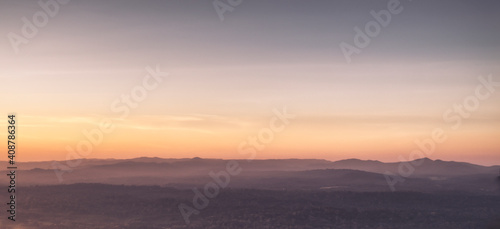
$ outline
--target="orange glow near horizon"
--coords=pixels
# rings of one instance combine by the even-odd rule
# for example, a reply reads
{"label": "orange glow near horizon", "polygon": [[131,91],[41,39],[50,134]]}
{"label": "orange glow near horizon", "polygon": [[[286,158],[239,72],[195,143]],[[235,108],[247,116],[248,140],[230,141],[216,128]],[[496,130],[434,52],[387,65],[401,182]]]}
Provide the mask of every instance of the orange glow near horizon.
{"label": "orange glow near horizon", "polygon": [[[193,116],[132,116],[127,119],[112,119],[114,127],[112,132],[102,134],[102,142],[92,146],[89,152],[85,145],[81,148],[84,153],[80,158],[113,158],[122,159],[142,157],[181,158],[200,157],[204,158],[247,159],[248,155],[239,154],[238,147],[240,143],[257,134],[263,128],[268,128],[268,122],[264,117],[239,119],[232,117],[191,115]],[[351,158],[392,162],[402,159],[409,160],[410,152],[419,149],[414,140],[430,139],[432,127],[436,122],[425,124],[399,123],[397,129],[390,123],[371,123],[324,121],[322,125],[317,125],[314,116],[301,120],[299,115],[283,132],[276,133],[273,141],[265,145],[263,150],[257,150],[256,159],[281,159],[292,158],[337,160]],[[19,121],[18,132],[19,151],[18,161],[43,161],[75,159],[72,151],[77,151],[79,144],[83,141],[90,142],[100,137],[95,134],[101,120],[98,116],[79,117],[69,117],[21,116],[17,115]],[[434,153],[424,156],[436,159],[463,161],[488,165],[500,164],[498,140],[500,133],[496,127],[477,123],[476,125],[466,125],[457,131],[444,128],[447,139],[444,143],[437,143]],[[269,111],[269,117],[273,118],[273,113]]]}

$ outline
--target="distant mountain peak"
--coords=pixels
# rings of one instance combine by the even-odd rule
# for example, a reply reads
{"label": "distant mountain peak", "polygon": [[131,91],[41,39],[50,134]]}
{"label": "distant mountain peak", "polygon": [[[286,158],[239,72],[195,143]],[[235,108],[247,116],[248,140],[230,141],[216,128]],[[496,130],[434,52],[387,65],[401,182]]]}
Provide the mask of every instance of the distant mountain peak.
{"label": "distant mountain peak", "polygon": [[349,159],[345,159],[337,161],[335,162],[379,162],[381,161],[375,160],[364,160],[355,158],[351,158]]}
{"label": "distant mountain peak", "polygon": [[[433,160],[427,157],[422,157],[424,158],[421,158],[413,160],[414,161],[423,161],[421,160],[426,161],[427,161],[431,162],[435,160]],[[441,160],[436,160],[436,161],[440,161]]]}

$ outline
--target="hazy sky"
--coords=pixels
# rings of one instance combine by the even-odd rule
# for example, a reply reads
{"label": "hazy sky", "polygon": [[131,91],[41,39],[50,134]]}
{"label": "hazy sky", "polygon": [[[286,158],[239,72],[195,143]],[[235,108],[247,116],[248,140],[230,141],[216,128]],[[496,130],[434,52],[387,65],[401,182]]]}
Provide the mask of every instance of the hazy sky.
{"label": "hazy sky", "polygon": [[[238,144],[267,126],[273,115],[273,109],[285,107],[297,117],[258,154],[257,158],[322,158],[331,160],[353,158],[399,161],[399,156],[406,158],[416,147],[414,140],[429,138],[434,128],[442,128],[448,137],[429,158],[467,161],[484,164],[500,164],[500,87],[487,99],[481,100],[479,108],[455,130],[442,117],[445,112],[472,95],[480,84],[478,77],[491,75],[494,80],[500,82],[500,1],[416,1],[400,0],[401,13],[392,15],[390,20],[360,53],[351,56],[352,62],[348,64],[339,46],[343,41],[354,46],[355,26],[364,30],[366,24],[374,19],[370,11],[387,10],[389,1],[244,0],[221,20],[211,1],[194,0],[160,1],[107,1],[73,0],[59,7],[58,12],[25,44],[19,45],[17,54],[9,39],[10,32],[22,36],[23,16],[32,21],[33,15],[43,10],[38,1],[6,0],[0,2],[0,26],[4,37],[0,44],[1,114],[16,112],[18,116],[19,160],[64,160],[68,154],[66,146],[74,147],[85,138],[81,131],[95,129],[103,118],[111,118],[117,127],[113,132],[105,135],[103,143],[94,147],[90,158],[125,158],[145,156],[174,157],[247,158],[237,152]],[[170,75],[123,119],[110,109],[111,103],[141,83],[147,73],[146,66],[157,66]],[[6,132],[1,131],[0,138],[6,138]]]}

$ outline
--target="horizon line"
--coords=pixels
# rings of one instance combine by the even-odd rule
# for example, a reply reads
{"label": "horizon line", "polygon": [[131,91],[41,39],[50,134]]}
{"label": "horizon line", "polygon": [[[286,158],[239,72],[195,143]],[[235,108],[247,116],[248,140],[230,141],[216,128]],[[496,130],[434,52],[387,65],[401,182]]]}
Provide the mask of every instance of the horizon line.
{"label": "horizon line", "polygon": [[[146,159],[174,160],[190,160],[194,159],[215,160],[232,161],[230,160],[239,161],[253,161],[276,160],[321,160],[330,162],[334,162],[350,160],[368,161],[384,163],[395,163],[410,162],[425,159],[432,161],[454,162],[459,163],[465,163],[474,165],[478,165],[488,167],[500,166],[500,164],[495,164],[489,165],[474,163],[466,161],[445,160],[439,159],[432,159],[428,157],[424,157],[406,161],[385,161],[369,159],[349,158],[342,159],[338,160],[331,160],[319,158],[278,158],[256,159],[249,160],[247,159],[239,159],[217,158],[204,158],[196,156],[195,157],[175,158],[166,158],[151,156],[153,157],[142,156],[144,157],[120,158],[83,158],[68,160],[53,160],[31,161],[16,161],[16,163],[32,163],[55,162],[62,162],[80,160],[123,160]],[[0,163],[8,163],[10,162],[2,160]]]}

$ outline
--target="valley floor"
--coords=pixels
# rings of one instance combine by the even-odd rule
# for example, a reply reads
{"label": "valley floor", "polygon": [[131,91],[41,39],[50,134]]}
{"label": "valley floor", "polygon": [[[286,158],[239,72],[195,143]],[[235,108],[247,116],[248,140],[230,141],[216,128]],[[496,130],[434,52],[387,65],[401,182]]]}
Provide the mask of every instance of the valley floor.
{"label": "valley floor", "polygon": [[74,184],[72,185],[37,186],[19,188],[16,223],[8,222],[5,218],[0,221],[2,228],[132,228],[264,228],[409,228],[500,228],[498,222],[500,218],[500,195],[481,195],[468,193],[448,192],[425,193],[415,192],[356,192],[321,190],[281,190],[225,189],[217,196],[209,201],[209,205],[198,214],[190,217],[191,223],[187,226],[177,206],[182,203],[192,207],[193,190],[184,190],[155,186],[134,186],[91,184]]}

